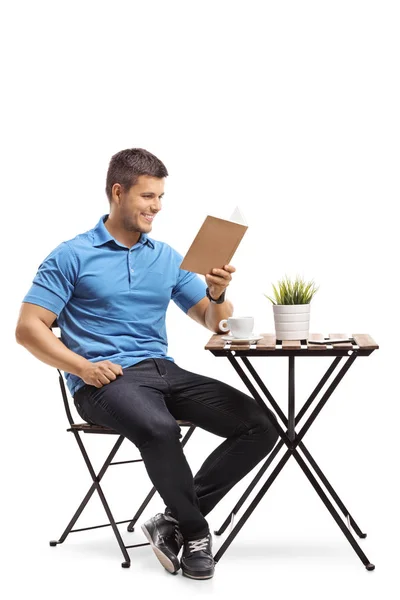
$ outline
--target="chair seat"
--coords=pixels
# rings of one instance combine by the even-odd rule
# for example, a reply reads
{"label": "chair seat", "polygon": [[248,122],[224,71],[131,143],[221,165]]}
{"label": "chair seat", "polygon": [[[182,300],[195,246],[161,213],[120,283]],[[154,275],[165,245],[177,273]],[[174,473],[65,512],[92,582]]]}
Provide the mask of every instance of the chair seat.
{"label": "chair seat", "polygon": [[[111,428],[105,426],[97,425],[86,423],[78,423],[71,425],[72,426],[66,430],[68,431],[81,431],[85,433],[96,433],[109,434],[120,435],[118,432]],[[188,427],[192,426],[192,422],[181,420],[176,420],[177,424],[181,427]]]}

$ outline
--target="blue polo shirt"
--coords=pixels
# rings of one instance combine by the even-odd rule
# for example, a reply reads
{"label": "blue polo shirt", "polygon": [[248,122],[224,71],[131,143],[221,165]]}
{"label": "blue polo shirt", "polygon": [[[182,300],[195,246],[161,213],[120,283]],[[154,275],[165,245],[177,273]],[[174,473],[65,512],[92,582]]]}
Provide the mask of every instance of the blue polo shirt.
{"label": "blue polo shirt", "polygon": [[[31,288],[22,301],[41,306],[55,313],[61,332],[61,340],[69,349],[92,362],[107,360],[119,364],[124,368],[148,358],[163,358],[173,361],[173,357],[167,356],[168,345],[165,319],[168,306],[171,298],[185,313],[205,296],[206,284],[197,274],[178,268],[183,257],[167,244],[150,238],[142,233],[138,243],[129,249],[114,239],[103,224],[109,215],[104,215],[93,229],[62,243],[52,251],[39,267]],[[67,383],[72,396],[85,383],[78,376],[66,372]]]}

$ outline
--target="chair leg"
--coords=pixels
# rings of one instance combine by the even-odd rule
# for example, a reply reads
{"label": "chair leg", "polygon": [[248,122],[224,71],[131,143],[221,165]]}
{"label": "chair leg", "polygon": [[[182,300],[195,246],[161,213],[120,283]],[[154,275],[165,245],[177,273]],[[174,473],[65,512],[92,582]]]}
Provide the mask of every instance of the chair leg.
{"label": "chair leg", "polygon": [[[54,545],[63,543],[71,531],[76,522],[83,511],[94,492],[96,488],[95,484],[93,483],[86,494],[65,530],[62,534],[58,541],[52,542],[49,543],[54,546]],[[113,447],[110,453],[98,474],[97,479],[100,482],[111,462],[115,456],[123,441],[123,437],[119,437],[117,441]],[[74,432],[75,438],[78,434]]]}
{"label": "chair leg", "polygon": [[61,537],[59,541],[51,541],[49,545],[54,546],[64,541],[82,512],[96,488],[98,493],[120,548],[125,560],[122,564],[122,567],[126,568],[130,566],[130,559],[115,521],[100,485],[100,481],[113,458],[124,440],[124,435],[119,437],[110,454],[106,460],[98,476],[96,474],[92,466],[82,441],[78,432],[73,431],[74,434],[83,456],[93,481],[92,485]]}

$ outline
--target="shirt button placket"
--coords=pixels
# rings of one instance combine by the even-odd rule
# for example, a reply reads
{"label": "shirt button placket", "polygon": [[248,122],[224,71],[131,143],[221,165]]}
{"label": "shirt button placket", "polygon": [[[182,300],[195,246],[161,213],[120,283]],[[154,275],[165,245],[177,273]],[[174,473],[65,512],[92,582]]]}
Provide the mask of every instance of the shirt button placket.
{"label": "shirt button placket", "polygon": [[133,287],[133,281],[134,269],[132,265],[131,259],[132,255],[132,251],[130,250],[128,253],[128,265],[129,277],[130,287]]}

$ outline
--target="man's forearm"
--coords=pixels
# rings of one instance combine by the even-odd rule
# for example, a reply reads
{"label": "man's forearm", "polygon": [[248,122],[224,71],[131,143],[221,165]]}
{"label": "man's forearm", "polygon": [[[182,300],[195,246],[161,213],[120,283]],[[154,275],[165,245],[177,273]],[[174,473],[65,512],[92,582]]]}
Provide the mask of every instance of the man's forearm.
{"label": "man's forearm", "polygon": [[16,335],[17,342],[23,346],[37,358],[48,365],[73,374],[79,376],[82,369],[84,368],[88,361],[84,358],[68,349],[52,332],[42,321],[39,320],[25,324],[18,327]]}
{"label": "man's forearm", "polygon": [[220,321],[229,317],[233,315],[233,305],[229,300],[225,300],[222,304],[217,304],[209,302],[208,306],[205,313],[205,321],[207,328],[217,333],[224,333],[218,327]]}

